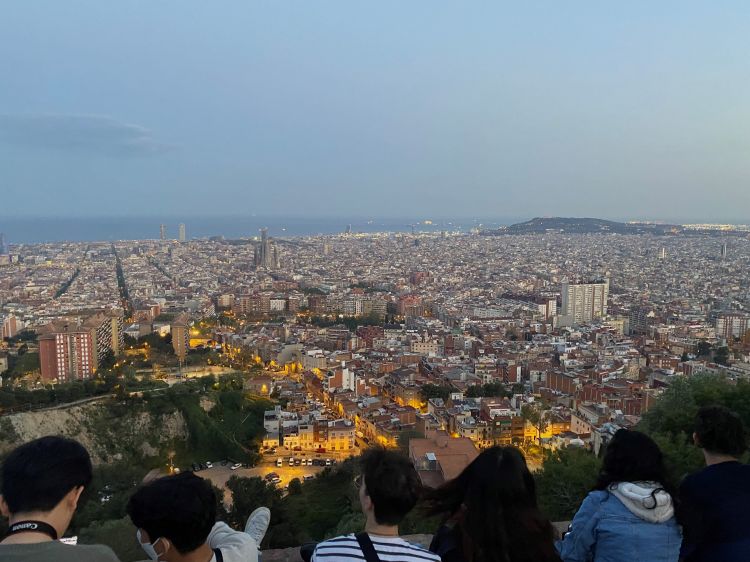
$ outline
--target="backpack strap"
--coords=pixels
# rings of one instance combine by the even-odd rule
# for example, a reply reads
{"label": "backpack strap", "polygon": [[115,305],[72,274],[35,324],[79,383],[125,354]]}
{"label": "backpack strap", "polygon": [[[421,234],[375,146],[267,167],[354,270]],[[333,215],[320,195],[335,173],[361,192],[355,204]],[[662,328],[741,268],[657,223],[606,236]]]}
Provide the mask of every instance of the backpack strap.
{"label": "backpack strap", "polygon": [[374,546],[369,536],[366,532],[356,533],[355,537],[358,542],[361,549],[364,555],[366,562],[381,562],[378,556]]}
{"label": "backpack strap", "polygon": [[216,562],[224,562],[223,554],[219,548],[214,548],[213,551],[215,556]]}

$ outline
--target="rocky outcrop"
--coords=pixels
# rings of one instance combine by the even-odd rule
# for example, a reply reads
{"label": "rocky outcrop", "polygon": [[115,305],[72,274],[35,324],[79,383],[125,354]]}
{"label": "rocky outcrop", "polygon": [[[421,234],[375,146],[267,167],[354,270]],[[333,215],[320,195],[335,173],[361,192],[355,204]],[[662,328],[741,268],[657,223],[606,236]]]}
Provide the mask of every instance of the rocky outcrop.
{"label": "rocky outcrop", "polygon": [[0,419],[0,455],[4,454],[19,444],[47,435],[61,435],[77,439],[88,449],[95,465],[124,459],[131,455],[135,458],[158,455],[161,447],[174,441],[187,438],[188,433],[185,419],[178,410],[156,416],[143,409],[126,408],[109,399],[72,406],[10,415]]}

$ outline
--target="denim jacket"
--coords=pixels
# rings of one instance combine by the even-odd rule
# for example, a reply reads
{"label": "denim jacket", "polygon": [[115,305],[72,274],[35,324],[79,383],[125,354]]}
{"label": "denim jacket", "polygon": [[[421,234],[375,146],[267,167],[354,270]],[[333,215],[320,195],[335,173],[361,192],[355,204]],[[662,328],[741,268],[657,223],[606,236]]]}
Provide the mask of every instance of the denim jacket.
{"label": "denim jacket", "polygon": [[[662,510],[661,522],[653,522],[654,517],[652,513],[644,515],[643,510],[633,506],[633,502],[619,492],[605,491],[593,491],[586,497],[573,520],[570,531],[558,545],[561,558],[565,562],[678,562],[681,542],[681,534],[671,508],[671,498],[667,497],[670,509],[666,512]],[[623,483],[637,488],[637,484]]]}

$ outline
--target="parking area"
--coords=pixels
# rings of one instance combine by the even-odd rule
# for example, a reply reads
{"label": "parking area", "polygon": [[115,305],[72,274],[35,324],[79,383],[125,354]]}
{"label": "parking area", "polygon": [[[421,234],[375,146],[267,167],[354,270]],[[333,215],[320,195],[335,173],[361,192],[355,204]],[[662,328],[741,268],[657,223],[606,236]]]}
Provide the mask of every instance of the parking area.
{"label": "parking area", "polygon": [[[292,479],[297,478],[301,481],[307,476],[313,476],[324,469],[324,466],[289,466],[288,459],[281,467],[277,467],[275,463],[264,462],[253,468],[238,468],[232,471],[230,463],[223,466],[219,463],[212,463],[213,467],[197,471],[196,474],[211,481],[216,486],[226,490],[226,484],[231,476],[248,477],[260,477],[265,479],[270,474],[274,473],[278,475],[277,487],[284,489]],[[225,504],[231,505],[231,495],[225,492]]]}

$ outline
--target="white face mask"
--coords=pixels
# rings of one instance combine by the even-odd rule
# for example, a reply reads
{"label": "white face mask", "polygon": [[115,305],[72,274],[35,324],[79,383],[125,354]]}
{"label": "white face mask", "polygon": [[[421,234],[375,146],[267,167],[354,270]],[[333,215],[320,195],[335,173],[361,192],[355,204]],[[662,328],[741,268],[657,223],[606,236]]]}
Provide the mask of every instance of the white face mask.
{"label": "white face mask", "polygon": [[141,541],[141,532],[139,528],[136,534],[138,542],[149,558],[154,561],[159,561],[159,555],[155,549],[155,545],[162,538],[158,538],[154,543],[145,543]]}

